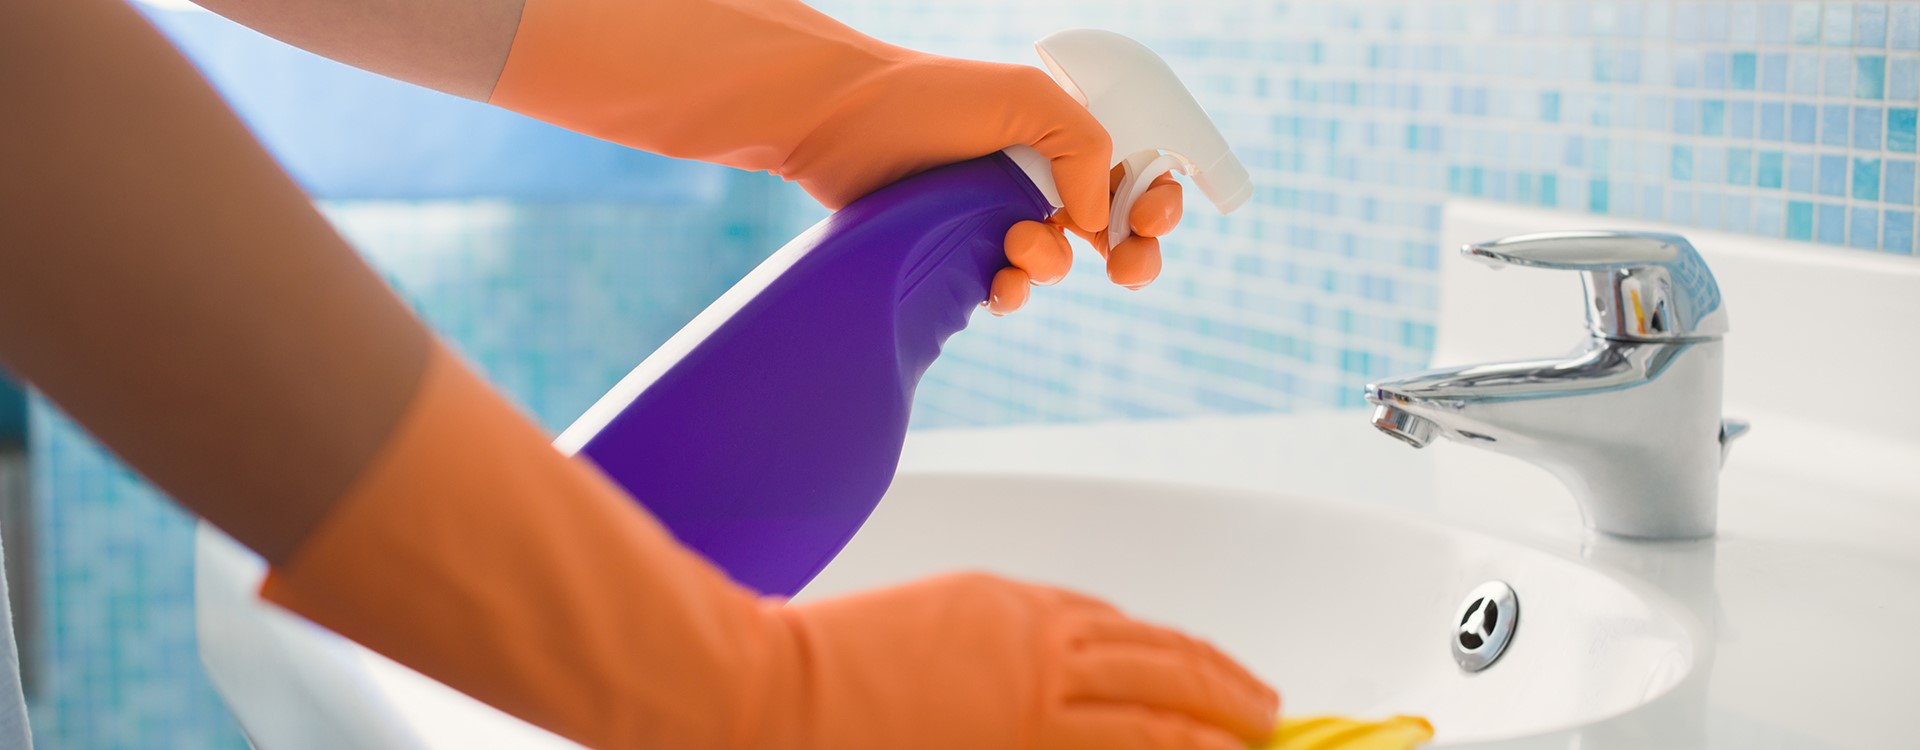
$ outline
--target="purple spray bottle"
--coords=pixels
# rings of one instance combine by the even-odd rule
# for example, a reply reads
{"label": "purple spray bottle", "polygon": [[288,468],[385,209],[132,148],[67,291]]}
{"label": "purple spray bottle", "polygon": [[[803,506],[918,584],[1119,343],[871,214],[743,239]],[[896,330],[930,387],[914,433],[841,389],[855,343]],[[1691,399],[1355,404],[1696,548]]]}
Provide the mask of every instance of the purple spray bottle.
{"label": "purple spray bottle", "polygon": [[[1046,219],[1061,205],[1047,160],[1028,147],[1017,148],[915,175],[851,203],[778,250],[653,353],[556,440],[563,452],[585,454],[691,547],[701,552],[739,582],[763,593],[791,596],[813,578],[851,538],[881,499],[896,470],[916,384],[949,336],[965,327],[1005,260],[1002,239],[1016,221]],[[1249,177],[1213,124],[1164,61],[1138,42],[1109,31],[1071,30],[1049,36],[1035,45],[1053,77],[1108,129],[1124,176],[1113,202],[1113,244],[1125,238],[1127,212],[1155,176],[1174,169],[1187,174],[1223,214],[1238,207],[1253,193]]]}

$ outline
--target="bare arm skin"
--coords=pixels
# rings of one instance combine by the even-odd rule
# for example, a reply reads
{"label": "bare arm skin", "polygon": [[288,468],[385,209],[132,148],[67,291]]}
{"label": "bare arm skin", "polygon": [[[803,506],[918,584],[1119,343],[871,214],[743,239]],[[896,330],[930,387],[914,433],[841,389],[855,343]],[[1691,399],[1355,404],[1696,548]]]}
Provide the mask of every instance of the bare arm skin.
{"label": "bare arm skin", "polygon": [[0,361],[50,397],[127,462],[179,501],[276,563],[286,560],[374,456],[411,399],[431,345],[430,333],[334,231],[188,63],[138,14],[119,0],[7,0],[0,7],[0,187]]}
{"label": "bare arm skin", "polygon": [[367,70],[473,100],[487,101],[502,70],[518,26],[523,0],[194,0],[198,5],[291,45]]}

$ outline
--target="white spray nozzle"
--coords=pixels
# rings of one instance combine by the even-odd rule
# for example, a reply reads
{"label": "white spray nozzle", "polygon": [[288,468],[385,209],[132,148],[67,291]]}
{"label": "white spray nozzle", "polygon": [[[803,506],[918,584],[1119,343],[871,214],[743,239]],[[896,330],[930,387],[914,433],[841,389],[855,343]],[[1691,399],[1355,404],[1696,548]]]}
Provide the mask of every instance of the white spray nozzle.
{"label": "white spray nozzle", "polygon": [[1055,80],[1084,105],[1106,129],[1112,139],[1114,164],[1126,166],[1123,180],[1116,191],[1108,241],[1116,245],[1130,233],[1125,219],[1132,205],[1157,176],[1173,169],[1188,175],[1223,215],[1236,209],[1251,197],[1253,190],[1249,174],[1231,150],[1219,130],[1165,61],[1141,43],[1114,32],[1086,29],[1057,32],[1037,42],[1036,49]]}

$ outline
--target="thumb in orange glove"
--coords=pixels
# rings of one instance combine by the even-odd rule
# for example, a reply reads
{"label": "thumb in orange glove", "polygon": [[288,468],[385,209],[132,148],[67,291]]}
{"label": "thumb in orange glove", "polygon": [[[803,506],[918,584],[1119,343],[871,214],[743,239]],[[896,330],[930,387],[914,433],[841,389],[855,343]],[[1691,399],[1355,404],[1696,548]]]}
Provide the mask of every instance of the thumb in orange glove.
{"label": "thumb in orange glove", "polygon": [[1211,646],[1136,620],[1085,596],[978,575],[950,576],[808,605],[784,606],[759,600],[685,548],[588,464],[570,459],[443,349],[434,353],[413,404],[386,447],[289,562],[273,570],[263,591],[267,598],[502,710],[592,747],[835,750],[1230,750],[1267,738],[1273,728],[1276,694]]}

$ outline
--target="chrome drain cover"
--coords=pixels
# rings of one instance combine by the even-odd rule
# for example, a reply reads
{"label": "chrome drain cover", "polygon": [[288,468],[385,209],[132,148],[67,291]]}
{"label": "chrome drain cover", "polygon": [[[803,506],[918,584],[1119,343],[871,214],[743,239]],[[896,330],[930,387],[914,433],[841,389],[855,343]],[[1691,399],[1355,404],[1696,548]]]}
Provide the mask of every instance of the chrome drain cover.
{"label": "chrome drain cover", "polygon": [[1456,616],[1450,649],[1456,662],[1464,671],[1477,672],[1489,666],[1501,656],[1510,643],[1517,625],[1519,609],[1516,594],[1505,582],[1489,581],[1478,586],[1469,593]]}

